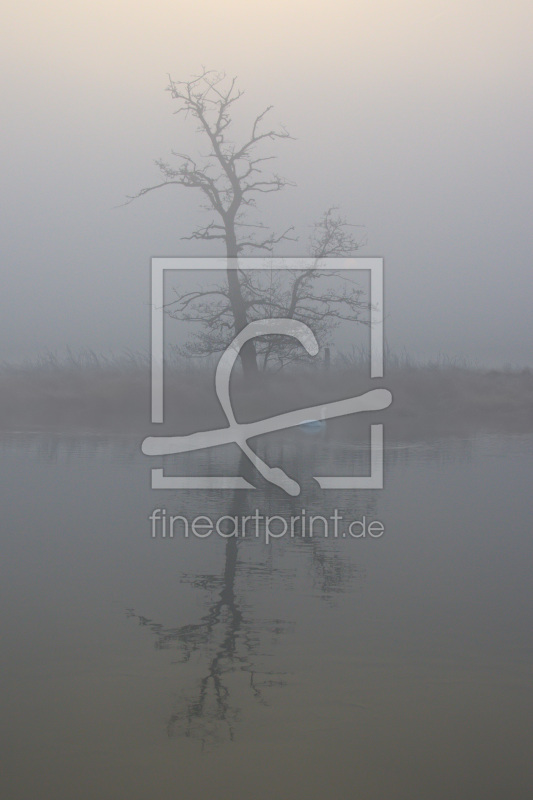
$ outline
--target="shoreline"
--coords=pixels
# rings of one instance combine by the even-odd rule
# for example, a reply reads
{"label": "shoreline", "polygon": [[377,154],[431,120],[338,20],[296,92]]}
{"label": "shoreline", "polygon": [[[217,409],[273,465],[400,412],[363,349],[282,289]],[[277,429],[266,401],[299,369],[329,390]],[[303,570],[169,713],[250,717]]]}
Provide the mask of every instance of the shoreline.
{"label": "shoreline", "polygon": [[[234,375],[231,384],[231,399],[238,422],[249,422],[300,408],[305,408],[353,397],[375,388],[388,388],[393,394],[392,406],[380,412],[364,412],[328,421],[328,430],[334,437],[365,430],[370,422],[383,422],[388,438],[414,440],[446,434],[469,435],[479,432],[533,432],[533,370],[481,370],[452,365],[405,366],[388,368],[385,378],[371,380],[362,366],[316,371],[299,369],[282,373],[262,375],[256,385],[244,381],[242,375]],[[94,364],[54,364],[48,365],[28,365],[0,368],[0,432],[73,433],[92,435],[148,435],[173,433],[179,435],[226,426],[227,422],[214,391],[213,373],[206,369],[169,368],[166,373],[165,392],[165,423],[150,423],[150,373],[146,365]]]}

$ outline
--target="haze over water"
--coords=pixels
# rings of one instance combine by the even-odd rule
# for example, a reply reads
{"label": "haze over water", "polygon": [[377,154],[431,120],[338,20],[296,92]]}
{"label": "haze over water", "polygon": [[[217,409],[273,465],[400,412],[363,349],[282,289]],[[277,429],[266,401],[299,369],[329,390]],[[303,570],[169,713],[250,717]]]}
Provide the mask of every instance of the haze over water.
{"label": "haze over water", "polygon": [[[191,799],[209,796],[320,798],[324,796],[467,798],[529,798],[531,790],[531,645],[532,611],[529,477],[533,458],[532,436],[486,435],[388,447],[383,492],[317,492],[311,476],[316,464],[333,457],[341,473],[366,470],[364,453],[299,431],[259,450],[273,464],[283,446],[286,468],[303,479],[303,493],[296,499],[264,486],[255,492],[151,492],[146,461],[134,440],[50,436],[4,437],[2,499],[4,528],[2,661],[4,690],[2,795],[14,800],[35,796],[55,798],[162,798],[175,791]],[[325,537],[318,528],[314,537],[283,537],[266,545],[263,523],[259,538],[185,537],[177,527],[174,538],[152,537],[149,517],[157,507],[186,517],[260,514],[340,514],[344,520],[380,520],[386,530],[380,538]],[[196,454],[187,470],[247,470],[232,447]],[[177,471],[175,459],[166,468]]]}
{"label": "haze over water", "polygon": [[[168,798],[426,800],[532,800],[532,598],[533,361],[531,343],[533,6],[525,0],[371,0],[221,2],[19,0],[8,4],[2,18],[3,93],[0,333],[1,683],[2,690],[0,798],[7,800],[161,800]],[[231,108],[235,125],[227,132],[226,154],[251,134],[254,119],[272,104],[264,124],[294,136],[262,140],[240,167],[264,166],[276,196],[259,193],[243,236],[273,234],[276,257],[309,257],[309,234],[334,230],[358,241],[333,253],[384,258],[384,376],[376,381],[394,396],[392,407],[332,421],[315,412],[310,424],[251,438],[268,479],[282,470],[302,488],[294,498],[267,482],[234,444],[164,458],[141,455],[145,436],[182,436],[232,425],[214,390],[212,371],[221,348],[252,319],[288,316],[317,326],[316,371],[295,369],[287,344],[256,342],[260,364],[271,353],[271,372],[249,382],[253,361],[232,374],[230,405],[239,423],[345,400],[377,387],[368,364],[372,326],[357,325],[329,274],[316,297],[310,283],[247,282],[240,260],[241,298],[228,288],[225,271],[203,277],[223,281],[217,304],[185,306],[155,332],[164,340],[164,425],[150,423],[151,258],[179,257],[189,270],[160,281],[166,295],[197,289],[198,257],[220,257],[236,238],[232,220],[224,229],[226,241],[190,238],[195,227],[209,224],[200,193],[174,184],[125,202],[162,179],[155,159],[179,163],[172,151],[200,162],[212,144],[200,141],[195,120],[177,113],[167,82],[189,80],[204,69],[225,72],[245,93]],[[316,476],[370,476],[369,421],[385,425],[384,488],[371,490],[321,490]],[[151,490],[151,467],[171,476],[245,479],[254,490]],[[176,354],[191,343],[209,354],[206,370]],[[333,304],[343,323],[329,330]]]}

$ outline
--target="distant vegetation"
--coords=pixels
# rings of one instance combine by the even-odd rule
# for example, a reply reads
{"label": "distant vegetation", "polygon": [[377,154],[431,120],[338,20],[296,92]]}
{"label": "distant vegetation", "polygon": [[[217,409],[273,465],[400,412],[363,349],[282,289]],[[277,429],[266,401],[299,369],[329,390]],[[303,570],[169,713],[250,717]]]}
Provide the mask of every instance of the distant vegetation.
{"label": "distant vegetation", "polygon": [[[384,379],[370,382],[368,364],[360,353],[348,358],[338,359],[327,371],[322,364],[314,369],[298,367],[264,375],[255,386],[238,374],[232,379],[232,399],[237,418],[241,421],[261,418],[284,411],[357,395],[372,387],[385,386],[393,392],[393,406],[372,420],[386,423],[387,436],[416,438],[448,432],[465,433],[478,430],[533,430],[533,371],[529,369],[487,370],[449,361],[422,364],[389,355]],[[88,352],[61,358],[52,355],[32,363],[0,365],[0,428],[4,430],[67,430],[145,433],[155,427],[150,424],[150,367],[148,357],[132,354],[109,359]],[[165,377],[165,424],[157,429],[182,433],[226,425],[225,419],[214,391],[212,365],[170,358]],[[345,431],[347,426],[368,425],[371,415],[365,414],[328,422],[328,431]]]}

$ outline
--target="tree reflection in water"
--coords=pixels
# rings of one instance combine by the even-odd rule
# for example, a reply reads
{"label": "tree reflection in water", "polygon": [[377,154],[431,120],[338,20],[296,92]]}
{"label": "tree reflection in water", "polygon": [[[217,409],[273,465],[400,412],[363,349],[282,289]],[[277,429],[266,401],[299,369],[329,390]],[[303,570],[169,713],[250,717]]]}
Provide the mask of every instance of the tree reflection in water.
{"label": "tree reflection in water", "polygon": [[[181,577],[196,589],[203,590],[208,598],[205,612],[198,622],[169,628],[130,609],[127,613],[153,634],[157,650],[177,647],[179,663],[189,662],[194,654],[202,665],[194,685],[183,692],[177,707],[167,721],[168,737],[184,736],[198,739],[205,746],[212,746],[234,737],[241,707],[247,694],[260,704],[269,705],[269,690],[285,686],[288,678],[287,671],[265,668],[265,661],[271,660],[279,638],[290,630],[293,623],[277,617],[259,620],[247,598],[247,593],[256,588],[258,579],[268,577],[270,583],[293,583],[296,577],[294,568],[274,566],[272,554],[273,547],[295,547],[297,563],[307,562],[315,593],[328,602],[354,579],[359,570],[337,551],[338,542],[321,536],[277,540],[269,547],[266,562],[246,561],[242,554],[252,552],[257,539],[232,537],[226,539],[223,568],[220,574],[199,574]],[[275,504],[272,514],[298,515],[301,509],[302,498],[280,498],[276,490],[276,497],[267,497],[267,505]],[[243,506],[242,493],[235,491],[227,516],[240,516],[251,512]],[[252,482],[251,465],[243,455],[239,473]],[[308,496],[309,501],[318,508],[320,501],[313,490]],[[239,681],[246,676],[244,685]]]}

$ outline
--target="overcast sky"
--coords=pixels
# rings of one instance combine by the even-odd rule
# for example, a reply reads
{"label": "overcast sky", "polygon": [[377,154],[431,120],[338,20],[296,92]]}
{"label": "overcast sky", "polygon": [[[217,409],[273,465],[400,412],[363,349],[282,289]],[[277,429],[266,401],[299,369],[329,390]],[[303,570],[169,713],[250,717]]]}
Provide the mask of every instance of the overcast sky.
{"label": "overcast sky", "polygon": [[298,184],[264,205],[262,221],[279,227],[295,224],[304,238],[293,254],[304,254],[307,228],[327,206],[338,204],[349,219],[366,227],[368,245],[360,254],[384,256],[386,265],[387,338],[391,349],[424,358],[444,354],[482,364],[533,364],[531,303],[532,289],[533,102],[532,7],[531,1],[457,0],[383,0],[315,2],[169,2],[165,0],[39,2],[22,0],[4,6],[1,56],[4,71],[1,136],[3,154],[1,232],[0,359],[19,360],[50,350],[90,348],[105,353],[149,348],[149,257],[209,252],[182,240],[198,219],[196,195],[173,186],[118,209],[126,196],[157,180],[153,159],[196,146],[192,129],[174,115],[166,75],[185,80],[204,66],[237,75],[245,91],[240,114],[248,119],[272,103],[272,122],[284,123],[297,140],[277,144],[278,171]]}

